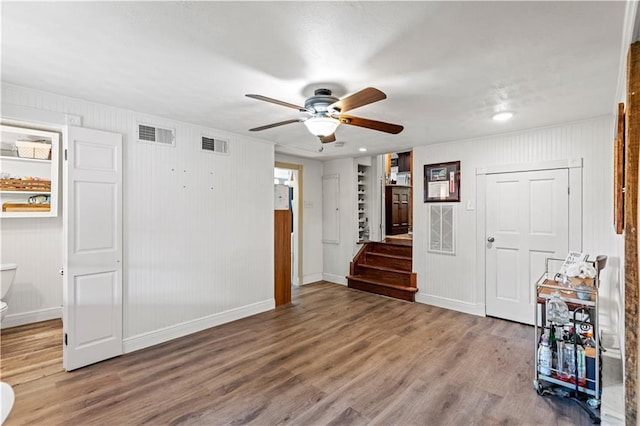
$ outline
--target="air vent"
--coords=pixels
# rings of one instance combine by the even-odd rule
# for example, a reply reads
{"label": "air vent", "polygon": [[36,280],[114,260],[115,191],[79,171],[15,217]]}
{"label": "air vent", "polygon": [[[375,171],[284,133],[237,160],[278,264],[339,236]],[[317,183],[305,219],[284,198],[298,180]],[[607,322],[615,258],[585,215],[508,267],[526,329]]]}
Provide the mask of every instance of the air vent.
{"label": "air vent", "polygon": [[137,131],[138,137],[138,141],[142,142],[155,143],[164,145],[169,146],[175,146],[175,130],[167,128],[163,128],[154,126],[147,124],[138,123],[138,127]]}
{"label": "air vent", "polygon": [[430,207],[430,222],[429,245],[428,251],[431,252],[445,254],[455,254],[455,232],[454,209],[452,205],[432,204]]}
{"label": "air vent", "polygon": [[203,135],[201,139],[201,146],[203,151],[211,152],[219,154],[229,154],[229,142],[230,141]]}

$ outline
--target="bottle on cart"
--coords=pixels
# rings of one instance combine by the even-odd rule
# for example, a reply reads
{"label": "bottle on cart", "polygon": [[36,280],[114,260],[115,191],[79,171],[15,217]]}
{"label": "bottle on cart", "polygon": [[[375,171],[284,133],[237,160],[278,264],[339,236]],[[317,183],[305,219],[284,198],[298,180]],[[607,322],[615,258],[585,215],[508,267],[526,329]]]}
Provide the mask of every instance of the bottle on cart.
{"label": "bottle on cart", "polygon": [[548,343],[547,329],[541,337],[540,345],[538,349],[538,367],[541,374],[549,376],[551,374],[552,362],[552,353]]}
{"label": "bottle on cart", "polygon": [[578,373],[578,382],[580,386],[584,386],[586,382],[586,359],[584,347],[578,344],[577,349]]}
{"label": "bottle on cart", "polygon": [[548,343],[550,350],[552,359],[551,364],[551,368],[557,368],[557,345],[554,327],[552,323],[548,330],[545,329],[545,334],[547,331],[549,332],[547,336],[548,338]]}

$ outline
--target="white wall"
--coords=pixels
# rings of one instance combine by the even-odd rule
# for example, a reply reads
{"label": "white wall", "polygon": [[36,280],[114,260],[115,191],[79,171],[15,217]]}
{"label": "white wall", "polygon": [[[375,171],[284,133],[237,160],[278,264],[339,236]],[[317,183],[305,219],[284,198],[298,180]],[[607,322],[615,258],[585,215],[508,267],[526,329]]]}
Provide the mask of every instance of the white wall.
{"label": "white wall", "polygon": [[316,160],[280,154],[275,154],[275,161],[299,165],[303,166],[303,227],[302,231],[303,241],[303,284],[315,282],[323,279],[322,215],[322,177],[323,163]]}
{"label": "white wall", "polygon": [[[613,117],[608,116],[559,126],[482,138],[414,148],[415,177],[414,182],[414,270],[417,274],[419,291],[416,300],[478,314],[484,314],[484,278],[477,275],[478,263],[481,256],[476,250],[477,210],[467,210],[467,204],[470,200],[475,208],[481,195],[476,193],[476,169],[494,165],[523,164],[539,161],[584,158],[583,179],[583,250],[593,255],[604,254],[609,255],[609,263],[603,274],[603,282],[601,286],[601,327],[616,329],[620,318],[617,308],[619,298],[621,257],[623,253],[622,238],[615,234],[613,226]],[[427,252],[428,222],[428,204],[423,203],[423,166],[426,164],[461,160],[461,202],[455,204],[457,220],[456,256],[439,255]]]}
{"label": "white wall", "polygon": [[[2,84],[2,116],[27,120],[43,117],[50,122],[64,122],[64,114],[80,115],[84,126],[123,134],[124,148],[124,326],[125,350],[135,349],[273,307],[273,145],[219,130],[206,128],[29,89]],[[61,287],[56,265],[61,257],[57,250],[60,220],[43,225],[41,221],[22,219],[14,222],[3,221],[3,258],[20,264],[21,269],[41,269],[38,257],[45,257],[50,264],[37,283],[19,286],[29,278],[20,275],[14,293],[8,300],[12,315],[31,309],[47,309],[61,304]],[[136,142],[135,137],[136,120],[176,128],[176,148]],[[202,152],[199,146],[201,133],[230,140],[230,156]],[[45,248],[40,241],[43,227],[53,227],[51,244]],[[5,240],[5,234],[13,240],[24,239],[19,250]],[[29,247],[39,252],[33,259],[25,255]]]}
{"label": "white wall", "polygon": [[62,218],[59,216],[51,218],[18,218],[4,219],[0,220],[1,240],[1,248],[0,257],[1,263],[16,263],[18,267],[14,281],[7,295],[3,300],[8,303],[7,316],[3,319],[2,328],[23,324],[47,320],[61,317],[62,293],[62,278],[59,274],[59,270],[62,266]]}

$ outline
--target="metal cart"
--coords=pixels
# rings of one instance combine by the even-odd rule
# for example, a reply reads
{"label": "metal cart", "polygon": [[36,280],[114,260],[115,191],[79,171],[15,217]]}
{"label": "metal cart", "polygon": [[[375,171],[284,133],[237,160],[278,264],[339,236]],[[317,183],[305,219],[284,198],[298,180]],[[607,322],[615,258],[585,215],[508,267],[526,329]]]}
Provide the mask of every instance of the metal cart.
{"label": "metal cart", "polygon": [[[577,403],[587,412],[594,423],[600,423],[599,409],[601,394],[601,351],[598,324],[598,313],[599,307],[598,292],[600,271],[605,267],[607,256],[598,256],[595,261],[587,261],[596,269],[597,273],[591,286],[576,289],[556,281],[557,272],[564,259],[547,258],[545,264],[545,272],[535,284],[535,334],[534,349],[535,361],[533,386],[540,396],[556,396],[569,398]],[[542,374],[538,357],[538,350],[544,328],[564,331],[570,336],[568,340],[561,340],[560,346],[572,345],[572,349],[568,359],[563,359],[566,350],[556,348],[549,374]],[[546,317],[548,305],[559,295],[568,308],[569,318],[561,324]],[[580,366],[578,346],[583,344],[583,335],[592,332],[591,345],[587,355],[582,358],[586,365]],[[567,370],[563,366],[565,361],[571,367]],[[580,368],[584,368],[582,378]]]}

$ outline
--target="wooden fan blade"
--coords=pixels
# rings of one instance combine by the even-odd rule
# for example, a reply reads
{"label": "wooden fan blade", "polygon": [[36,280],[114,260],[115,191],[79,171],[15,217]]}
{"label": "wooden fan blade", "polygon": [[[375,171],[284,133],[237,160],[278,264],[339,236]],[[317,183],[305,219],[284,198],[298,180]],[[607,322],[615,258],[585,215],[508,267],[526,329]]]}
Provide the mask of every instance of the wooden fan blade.
{"label": "wooden fan blade", "polygon": [[302,122],[304,120],[296,119],[290,119],[292,120],[280,121],[282,122],[273,123],[266,125],[250,129],[248,130],[251,131],[259,131],[267,129],[284,125],[298,122]]}
{"label": "wooden fan blade", "polygon": [[393,134],[398,134],[405,128],[401,125],[389,123],[373,120],[357,117],[346,115],[340,115],[338,119],[339,119],[341,124],[353,125]]}
{"label": "wooden fan blade", "polygon": [[255,99],[264,101],[291,108],[302,112],[307,111],[305,108],[300,106],[282,101],[264,96],[255,94],[246,94],[245,96]]}
{"label": "wooden fan blade", "polygon": [[333,109],[342,112],[346,112],[374,102],[386,99],[386,94],[379,90],[374,88],[369,87],[344,98],[332,104],[328,108],[329,110]]}
{"label": "wooden fan blade", "polygon": [[335,133],[333,133],[333,134],[325,136],[320,136],[319,138],[322,144],[327,143],[335,142],[336,140]]}

